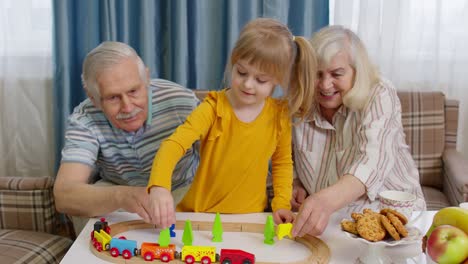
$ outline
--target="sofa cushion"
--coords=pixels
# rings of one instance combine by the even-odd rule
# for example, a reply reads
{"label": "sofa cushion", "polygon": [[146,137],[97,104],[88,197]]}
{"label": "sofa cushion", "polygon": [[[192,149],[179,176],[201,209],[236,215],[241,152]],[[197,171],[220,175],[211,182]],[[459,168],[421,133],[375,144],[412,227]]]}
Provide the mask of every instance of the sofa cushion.
{"label": "sofa cushion", "polygon": [[427,210],[439,210],[445,207],[447,207],[451,206],[445,194],[438,190],[434,188],[425,186],[422,186],[422,189],[424,197],[426,202]]}
{"label": "sofa cushion", "polygon": [[54,233],[54,229],[56,224],[56,214],[53,195],[53,179],[50,177],[0,177],[0,229],[16,229],[38,231],[50,233]]}
{"label": "sofa cushion", "polygon": [[0,229],[0,263],[59,263],[69,248],[73,243],[71,239],[46,233],[20,230]]}
{"label": "sofa cushion", "polygon": [[444,150],[445,140],[445,98],[442,92],[413,92],[399,91],[398,94],[402,108],[402,121],[403,127],[406,137],[406,143],[410,146],[410,151],[420,174],[420,181],[423,186],[430,186],[438,189],[442,189],[442,154]]}

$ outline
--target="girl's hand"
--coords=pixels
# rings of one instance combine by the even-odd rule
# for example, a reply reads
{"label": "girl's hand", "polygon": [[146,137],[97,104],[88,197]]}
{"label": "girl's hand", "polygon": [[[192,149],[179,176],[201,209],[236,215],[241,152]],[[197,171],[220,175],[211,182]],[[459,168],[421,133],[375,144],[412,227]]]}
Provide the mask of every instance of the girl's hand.
{"label": "girl's hand", "polygon": [[291,223],[294,221],[295,217],[294,213],[292,211],[285,209],[279,209],[274,212],[273,213],[273,217],[275,224],[290,223]]}
{"label": "girl's hand", "polygon": [[167,228],[175,222],[175,214],[173,198],[169,190],[159,186],[151,187],[149,195],[150,197],[150,222],[160,228]]}

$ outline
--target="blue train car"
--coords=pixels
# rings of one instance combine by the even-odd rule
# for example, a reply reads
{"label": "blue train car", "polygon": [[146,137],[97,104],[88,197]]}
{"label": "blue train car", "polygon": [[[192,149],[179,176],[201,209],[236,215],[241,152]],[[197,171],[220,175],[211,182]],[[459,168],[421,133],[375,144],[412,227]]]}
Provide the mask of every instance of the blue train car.
{"label": "blue train car", "polygon": [[110,253],[113,257],[117,257],[120,255],[122,255],[124,259],[129,259],[134,256],[138,255],[138,251],[137,242],[136,240],[128,240],[120,238],[112,238],[110,242]]}

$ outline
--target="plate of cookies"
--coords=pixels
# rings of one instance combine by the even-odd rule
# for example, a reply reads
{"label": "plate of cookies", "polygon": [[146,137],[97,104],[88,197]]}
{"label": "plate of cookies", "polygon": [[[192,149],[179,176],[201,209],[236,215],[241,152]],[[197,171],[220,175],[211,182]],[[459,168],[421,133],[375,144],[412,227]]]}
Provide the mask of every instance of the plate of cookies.
{"label": "plate of cookies", "polygon": [[368,209],[364,209],[362,213],[358,212],[351,213],[351,219],[345,219],[341,221],[341,228],[349,237],[357,239],[368,244],[377,244],[385,246],[392,246],[415,243],[421,241],[423,234],[418,228],[407,225],[408,219],[401,213],[393,209],[387,208],[383,208],[378,212]]}

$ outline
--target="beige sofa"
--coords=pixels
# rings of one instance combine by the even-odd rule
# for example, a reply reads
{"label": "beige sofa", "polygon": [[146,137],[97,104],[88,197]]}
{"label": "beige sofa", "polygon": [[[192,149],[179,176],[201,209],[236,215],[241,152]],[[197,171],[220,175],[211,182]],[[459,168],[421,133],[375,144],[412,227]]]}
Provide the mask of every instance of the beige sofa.
{"label": "beige sofa", "polygon": [[57,234],[62,232],[58,219],[58,214],[56,213],[52,189],[53,185],[54,179],[50,177],[0,177],[0,263],[59,263],[73,242],[71,238],[59,235]]}
{"label": "beige sofa", "polygon": [[[458,101],[446,99],[442,92],[418,92],[398,91],[402,107],[402,121],[406,137],[406,141],[409,146],[420,173],[420,179],[428,210],[434,210],[468,201],[468,160],[462,157],[456,149],[459,105]],[[196,95],[202,100],[206,95],[208,91],[204,90],[197,90]]]}
{"label": "beige sofa", "polygon": [[410,150],[420,173],[420,180],[427,205],[429,210],[435,210],[452,205],[459,205],[459,203],[468,201],[468,160],[462,156],[456,149],[457,138],[459,103],[457,100],[452,100],[445,98],[444,94],[440,92],[406,92],[400,91],[398,95],[400,99],[402,107],[402,121],[406,137],[406,141],[410,147]]}

